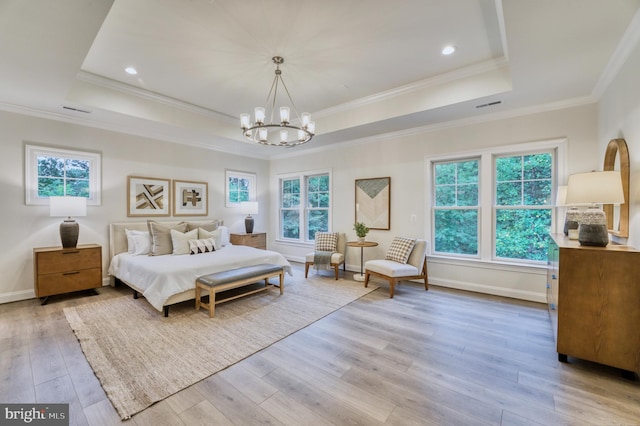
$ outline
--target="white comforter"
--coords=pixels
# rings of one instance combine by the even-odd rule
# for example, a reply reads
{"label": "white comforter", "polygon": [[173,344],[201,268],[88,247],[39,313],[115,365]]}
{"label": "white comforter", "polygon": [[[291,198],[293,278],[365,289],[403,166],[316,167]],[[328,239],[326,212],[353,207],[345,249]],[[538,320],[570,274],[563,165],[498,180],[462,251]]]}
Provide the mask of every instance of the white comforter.
{"label": "white comforter", "polygon": [[241,267],[265,263],[276,264],[284,267],[286,272],[291,276],[291,265],[280,253],[238,245],[228,245],[214,252],[194,255],[167,255],[157,256],[135,255],[124,253],[114,256],[109,267],[108,273],[141,289],[144,296],[153,307],[161,312],[166,301],[172,296],[195,288],[195,280],[200,276]]}

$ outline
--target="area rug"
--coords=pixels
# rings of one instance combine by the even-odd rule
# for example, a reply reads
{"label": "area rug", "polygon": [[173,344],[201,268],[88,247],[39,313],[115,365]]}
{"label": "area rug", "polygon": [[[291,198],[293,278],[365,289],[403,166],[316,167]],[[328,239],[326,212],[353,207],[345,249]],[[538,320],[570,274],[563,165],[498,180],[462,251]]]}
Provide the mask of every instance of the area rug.
{"label": "area rug", "polygon": [[79,342],[86,357],[111,402],[123,420],[127,419],[151,405],[261,350],[374,290],[376,286],[363,287],[362,283],[349,280],[307,280],[286,278],[284,295],[280,295],[277,288],[218,305],[214,318],[209,318],[205,309],[197,313],[192,304],[185,303],[172,307],[168,318],[164,317],[144,300],[125,296],[64,309],[64,313]]}

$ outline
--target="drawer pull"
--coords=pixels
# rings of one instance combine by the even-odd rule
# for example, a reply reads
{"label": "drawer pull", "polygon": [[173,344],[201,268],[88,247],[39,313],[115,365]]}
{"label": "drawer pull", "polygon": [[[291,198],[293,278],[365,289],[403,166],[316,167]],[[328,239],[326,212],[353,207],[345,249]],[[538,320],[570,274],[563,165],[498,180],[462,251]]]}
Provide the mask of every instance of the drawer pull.
{"label": "drawer pull", "polygon": [[77,274],[81,273],[78,271],[72,271],[70,272],[64,272],[63,275],[71,275]]}
{"label": "drawer pull", "polygon": [[556,274],[552,274],[551,276],[553,280],[556,280],[557,278]]}
{"label": "drawer pull", "polygon": [[62,251],[63,256],[64,255],[69,254],[76,254],[80,252],[79,250],[75,250],[71,251]]}

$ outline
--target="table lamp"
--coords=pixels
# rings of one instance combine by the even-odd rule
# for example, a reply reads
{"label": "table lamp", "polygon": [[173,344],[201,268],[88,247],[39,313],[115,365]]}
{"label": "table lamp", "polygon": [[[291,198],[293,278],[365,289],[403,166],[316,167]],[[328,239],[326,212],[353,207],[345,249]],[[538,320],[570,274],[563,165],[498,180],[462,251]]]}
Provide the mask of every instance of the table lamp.
{"label": "table lamp", "polygon": [[240,212],[248,215],[245,219],[245,230],[247,234],[253,233],[254,223],[254,218],[250,215],[259,213],[259,206],[258,202],[240,202]]}
{"label": "table lamp", "polygon": [[77,244],[79,232],[79,225],[71,216],[78,217],[87,216],[87,199],[84,197],[62,196],[49,196],[50,214],[51,217],[68,217],[60,225],[60,237],[63,248],[75,248]]}
{"label": "table lamp", "polygon": [[590,204],[589,208],[581,214],[578,239],[581,245],[604,247],[608,244],[609,238],[605,213],[596,205],[601,204],[621,204],[625,202],[620,171],[607,171],[595,172],[580,173],[569,175],[565,204]]}

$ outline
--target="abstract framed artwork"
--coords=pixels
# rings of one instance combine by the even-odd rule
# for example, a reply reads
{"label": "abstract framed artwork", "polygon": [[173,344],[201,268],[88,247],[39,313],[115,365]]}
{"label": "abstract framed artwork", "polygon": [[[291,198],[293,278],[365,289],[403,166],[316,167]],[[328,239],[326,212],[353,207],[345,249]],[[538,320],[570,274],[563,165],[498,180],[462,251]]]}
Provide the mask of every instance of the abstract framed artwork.
{"label": "abstract framed artwork", "polygon": [[171,194],[170,179],[153,178],[134,176],[128,176],[127,193],[127,216],[131,217],[142,216],[170,216]]}
{"label": "abstract framed artwork", "polygon": [[173,180],[173,216],[204,216],[208,215],[208,182]]}
{"label": "abstract framed artwork", "polygon": [[390,177],[379,177],[381,178],[355,179],[355,222],[361,222],[371,229],[390,230]]}

